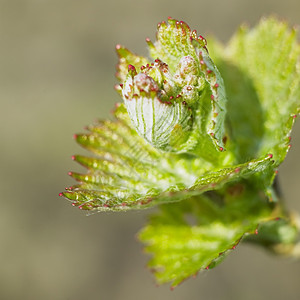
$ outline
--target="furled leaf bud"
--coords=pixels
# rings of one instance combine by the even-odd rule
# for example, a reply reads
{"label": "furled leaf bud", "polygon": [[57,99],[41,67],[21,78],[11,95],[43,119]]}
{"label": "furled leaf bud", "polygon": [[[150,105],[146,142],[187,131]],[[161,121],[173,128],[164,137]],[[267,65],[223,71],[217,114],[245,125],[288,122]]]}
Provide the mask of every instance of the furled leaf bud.
{"label": "furled leaf bud", "polygon": [[128,71],[121,89],[122,96],[130,118],[139,135],[156,148],[164,151],[177,152],[187,152],[202,156],[202,151],[206,146],[213,151],[224,151],[223,143],[226,96],[223,81],[219,72],[209,56],[206,46],[206,41],[202,36],[198,37],[195,31],[191,31],[187,24],[169,18],[168,24],[162,23],[158,30],[157,41],[153,44],[148,38],[147,40],[154,62],[141,66],[128,65]]}

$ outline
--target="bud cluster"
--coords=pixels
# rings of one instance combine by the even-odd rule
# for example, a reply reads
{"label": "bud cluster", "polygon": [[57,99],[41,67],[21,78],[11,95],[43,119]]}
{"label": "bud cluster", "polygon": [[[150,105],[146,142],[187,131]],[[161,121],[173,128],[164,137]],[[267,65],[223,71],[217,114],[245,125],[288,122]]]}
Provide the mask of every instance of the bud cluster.
{"label": "bud cluster", "polygon": [[197,37],[196,31],[192,31],[185,23],[170,19],[168,24],[160,23],[156,44],[147,39],[151,55],[155,55],[154,62],[135,66],[128,64],[128,72],[123,83],[119,86],[119,90],[124,100],[127,111],[132,122],[139,135],[156,148],[164,151],[177,152],[191,152],[204,139],[209,140],[219,152],[224,150],[222,142],[224,127],[225,105],[226,97],[222,79],[217,69],[207,53],[206,40],[201,36]]}

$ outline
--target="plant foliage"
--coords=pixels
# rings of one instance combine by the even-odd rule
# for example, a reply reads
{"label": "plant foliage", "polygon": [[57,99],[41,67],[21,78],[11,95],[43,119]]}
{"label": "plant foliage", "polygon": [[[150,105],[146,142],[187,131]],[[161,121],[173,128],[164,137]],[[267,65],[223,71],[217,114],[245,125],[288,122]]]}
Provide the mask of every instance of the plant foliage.
{"label": "plant foliage", "polygon": [[119,59],[116,76],[120,81],[117,90],[123,99],[114,112],[114,120],[100,121],[88,127],[88,132],[74,136],[76,141],[83,147],[92,152],[94,156],[74,155],[73,159],[88,169],[86,174],[69,173],[78,183],[60,194],[82,210],[91,211],[125,211],[133,209],[144,209],[159,204],[159,210],[139,234],[139,238],[146,244],[146,250],[153,255],[149,263],[159,283],[172,282],[173,287],[201,270],[213,268],[243,240],[257,243],[273,251],[284,248],[294,253],[297,236],[297,228],[278,201],[275,181],[278,166],[282,163],[290,147],[290,133],[300,105],[300,47],[297,41],[297,32],[274,18],[263,19],[253,30],[242,26],[225,47],[212,38],[208,43],[185,23],[169,18],[168,22],[159,23],[156,42],[147,41],[149,47],[150,59],[136,55],[121,45],[116,46]]}

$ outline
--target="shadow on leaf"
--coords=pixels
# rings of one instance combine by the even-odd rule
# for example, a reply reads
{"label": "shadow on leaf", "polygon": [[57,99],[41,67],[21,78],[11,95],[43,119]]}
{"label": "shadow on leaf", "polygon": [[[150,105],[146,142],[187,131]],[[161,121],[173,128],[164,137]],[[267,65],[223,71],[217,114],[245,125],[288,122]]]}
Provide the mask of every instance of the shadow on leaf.
{"label": "shadow on leaf", "polygon": [[227,105],[227,122],[234,145],[236,153],[239,158],[239,163],[255,157],[264,134],[264,114],[259,99],[252,82],[239,68],[225,61],[219,61],[218,66],[224,80],[228,100]]}

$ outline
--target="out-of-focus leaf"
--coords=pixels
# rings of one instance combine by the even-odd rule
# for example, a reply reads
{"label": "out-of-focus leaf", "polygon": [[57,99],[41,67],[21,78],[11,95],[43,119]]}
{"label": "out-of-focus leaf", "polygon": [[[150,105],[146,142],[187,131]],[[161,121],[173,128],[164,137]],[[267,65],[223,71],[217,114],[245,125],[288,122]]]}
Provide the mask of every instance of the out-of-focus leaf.
{"label": "out-of-focus leaf", "polygon": [[258,244],[258,245],[266,247],[272,251],[276,251],[276,247],[279,245],[294,245],[297,240],[298,232],[296,224],[291,223],[291,220],[278,218],[277,219],[262,223],[259,227],[259,235],[252,235],[247,238],[247,241]]}
{"label": "out-of-focus leaf", "polygon": [[162,205],[160,213],[151,217],[149,224],[140,232],[139,237],[146,245],[146,251],[151,253],[153,256],[149,263],[149,267],[154,269],[156,278],[159,283],[172,282],[172,287],[174,287],[187,278],[202,270],[213,268],[219,262],[230,252],[235,249],[237,245],[245,235],[256,233],[257,226],[261,222],[267,220],[271,217],[271,207],[266,203],[266,199],[260,199],[255,192],[249,190],[241,183],[231,186],[231,193],[223,194],[212,193],[199,196],[192,199],[175,204]]}

